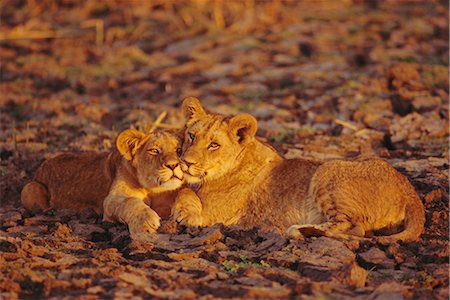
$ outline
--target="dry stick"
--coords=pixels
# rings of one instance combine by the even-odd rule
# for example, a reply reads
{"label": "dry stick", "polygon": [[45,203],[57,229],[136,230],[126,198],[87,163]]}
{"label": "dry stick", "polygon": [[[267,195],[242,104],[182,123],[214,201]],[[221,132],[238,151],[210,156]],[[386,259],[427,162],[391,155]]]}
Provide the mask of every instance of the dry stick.
{"label": "dry stick", "polygon": [[153,132],[156,128],[160,126],[160,124],[165,117],[166,117],[167,113],[166,111],[165,111],[161,113],[152,125],[148,131],[148,133],[149,133]]}
{"label": "dry stick", "polygon": [[335,122],[339,125],[341,125],[348,128],[352,129],[352,130],[356,131],[358,130],[356,126],[353,125],[348,122],[342,120],[336,119],[335,118]]}
{"label": "dry stick", "polygon": [[214,20],[216,25],[219,29],[223,29],[225,27],[225,23],[223,13],[223,0],[216,0],[214,1],[213,12]]}
{"label": "dry stick", "polygon": [[14,119],[13,122],[13,133],[12,131],[13,138],[14,152],[14,156],[18,157],[18,149],[17,140],[16,123]]}
{"label": "dry stick", "polygon": [[30,130],[29,121],[27,121],[26,124],[26,145],[28,145],[29,141]]}
{"label": "dry stick", "polygon": [[[167,111],[166,113],[165,111],[161,113],[150,128],[149,129],[145,138],[142,139],[139,143],[139,147],[145,143],[150,139],[151,135],[152,132],[159,126],[161,122],[165,117],[167,115]],[[131,128],[133,128],[132,126]]]}
{"label": "dry stick", "polygon": [[[179,126],[168,124],[157,124],[158,129],[159,128],[170,129],[181,129],[181,127]],[[151,123],[148,125],[152,125],[155,123]]]}
{"label": "dry stick", "polygon": [[[0,41],[7,40],[34,39],[59,38],[72,38],[81,36],[84,34],[84,30],[75,29],[64,29],[60,30],[51,30],[33,31],[17,30],[13,30],[7,33],[0,32]],[[99,19],[93,19],[85,21],[81,24],[81,29],[90,28],[95,28],[96,34],[96,43],[100,48],[103,44],[104,38],[104,24],[103,20]]]}
{"label": "dry stick", "polygon": [[33,39],[59,38],[65,38],[81,36],[83,32],[73,30],[67,31],[69,30],[63,30],[57,31],[50,30],[46,31],[21,31],[6,33],[0,33],[0,41],[7,40]]}
{"label": "dry stick", "polygon": [[90,19],[92,20],[87,20],[83,22],[82,21],[81,27],[84,28],[90,28],[95,27],[96,33],[96,42],[97,46],[101,47],[103,45],[104,37],[104,24],[103,20],[99,19]]}

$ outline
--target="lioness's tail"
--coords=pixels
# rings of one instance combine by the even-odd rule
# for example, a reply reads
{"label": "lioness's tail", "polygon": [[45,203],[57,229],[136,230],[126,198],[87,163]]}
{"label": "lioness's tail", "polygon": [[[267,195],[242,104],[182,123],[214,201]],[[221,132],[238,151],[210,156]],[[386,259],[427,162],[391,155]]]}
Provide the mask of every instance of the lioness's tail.
{"label": "lioness's tail", "polygon": [[42,184],[35,181],[32,181],[24,186],[21,193],[21,202],[24,208],[31,212],[39,212],[44,211],[50,208],[48,189]]}
{"label": "lioness's tail", "polygon": [[424,228],[425,220],[425,216],[424,207],[418,195],[414,192],[407,194],[410,198],[406,205],[405,209],[404,230],[401,232],[388,236],[379,237],[378,240],[381,242],[393,242],[398,240],[407,241],[414,241],[418,239],[423,232]]}

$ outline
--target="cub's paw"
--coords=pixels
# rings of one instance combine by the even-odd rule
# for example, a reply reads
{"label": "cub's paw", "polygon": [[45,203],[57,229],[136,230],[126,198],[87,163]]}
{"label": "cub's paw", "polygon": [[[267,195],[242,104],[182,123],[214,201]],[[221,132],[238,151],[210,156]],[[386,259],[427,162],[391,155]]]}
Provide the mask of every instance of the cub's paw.
{"label": "cub's paw", "polygon": [[158,228],[159,228],[160,224],[160,217],[155,211],[148,207],[139,211],[132,219],[128,224],[129,229],[131,237],[135,238],[147,233],[155,233]]}

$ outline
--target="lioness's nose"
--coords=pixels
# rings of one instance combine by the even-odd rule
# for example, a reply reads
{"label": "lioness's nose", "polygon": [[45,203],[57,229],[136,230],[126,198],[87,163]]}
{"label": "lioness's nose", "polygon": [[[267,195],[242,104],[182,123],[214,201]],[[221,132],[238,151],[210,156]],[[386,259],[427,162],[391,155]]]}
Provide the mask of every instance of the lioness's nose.
{"label": "lioness's nose", "polygon": [[182,161],[189,167],[194,164],[196,163],[185,159]]}
{"label": "lioness's nose", "polygon": [[171,169],[172,170],[173,170],[180,164],[176,163],[169,163],[165,164],[166,167]]}

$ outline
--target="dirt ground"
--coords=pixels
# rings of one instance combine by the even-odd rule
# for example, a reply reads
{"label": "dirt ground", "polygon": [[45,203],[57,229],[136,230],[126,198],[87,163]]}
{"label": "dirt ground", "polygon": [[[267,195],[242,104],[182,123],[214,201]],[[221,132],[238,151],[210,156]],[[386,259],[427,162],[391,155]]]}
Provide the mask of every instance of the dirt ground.
{"label": "dirt ground", "polygon": [[[0,177],[0,299],[55,298],[142,298],[211,299],[215,298],[386,299],[449,299],[449,251],[448,60],[448,1],[442,1],[267,1],[145,1],[5,0],[0,3]],[[186,96],[196,96],[211,110],[227,114],[249,112],[258,118],[259,134],[286,156],[322,160],[363,156],[378,156],[388,161],[414,184],[426,208],[426,230],[418,242],[380,245],[370,241],[348,242],[323,237],[291,242],[280,235],[219,225],[201,229],[178,228],[175,235],[166,232],[173,225],[168,222],[150,245],[136,245],[131,242],[125,225],[105,223],[92,210],[79,213],[63,210],[33,215],[20,208],[20,190],[44,159],[59,151],[110,150],[118,132],[131,126],[146,128],[163,110],[169,114],[163,123],[169,127],[182,127],[180,100]]]}

